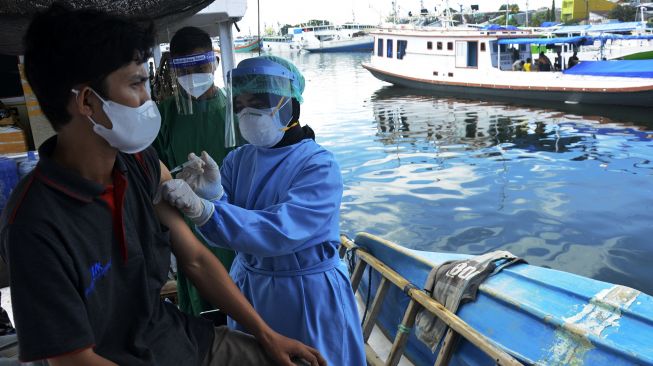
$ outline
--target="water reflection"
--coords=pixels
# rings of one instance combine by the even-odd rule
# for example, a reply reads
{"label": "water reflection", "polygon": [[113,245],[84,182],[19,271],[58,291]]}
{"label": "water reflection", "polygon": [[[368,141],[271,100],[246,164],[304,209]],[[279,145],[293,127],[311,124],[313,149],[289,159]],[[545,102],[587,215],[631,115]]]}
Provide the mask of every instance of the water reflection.
{"label": "water reflection", "polygon": [[572,105],[543,105],[530,102],[466,100],[390,86],[376,79],[359,65],[369,59],[369,54],[300,54],[287,56],[294,61],[307,79],[300,120],[315,129],[318,142],[334,153],[342,170],[344,189],[341,210],[341,231],[351,236],[360,231],[367,231],[411,248],[477,254],[500,248],[524,257],[532,264],[546,266],[629,286],[653,294],[653,270],[650,265],[653,255],[649,232],[653,218],[653,152],[651,110],[611,107]]}
{"label": "water reflection", "polygon": [[[649,259],[653,257],[646,230],[653,218],[651,193],[651,128],[644,122],[620,123],[605,117],[591,118],[565,111],[454,99],[392,87],[383,87],[372,93],[370,101],[375,130],[370,141],[357,141],[350,136],[345,138],[358,148],[333,146],[343,167],[346,185],[343,199],[342,224],[344,231],[369,231],[416,249],[461,252],[476,254],[499,248],[509,250],[535,264],[561,269],[587,276],[628,285],[653,294],[650,269],[632,267],[640,258],[630,258],[627,252],[638,253]],[[357,156],[343,156],[339,149],[358,152]]]}

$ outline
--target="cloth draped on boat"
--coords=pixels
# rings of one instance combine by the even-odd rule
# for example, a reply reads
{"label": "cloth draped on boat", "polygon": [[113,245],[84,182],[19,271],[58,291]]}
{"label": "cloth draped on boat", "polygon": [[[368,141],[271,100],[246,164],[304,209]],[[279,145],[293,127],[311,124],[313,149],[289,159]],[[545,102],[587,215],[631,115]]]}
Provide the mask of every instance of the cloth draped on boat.
{"label": "cloth draped on boat", "polygon": [[[475,300],[478,289],[481,283],[490,276],[497,273],[502,269],[512,264],[525,261],[509,252],[499,250],[480,255],[466,260],[448,261],[439,266],[433,268],[429,274],[424,287],[425,291],[431,294],[431,297],[451,311],[455,313],[461,303]],[[415,324],[415,334],[421,341],[435,352],[447,328],[446,324],[429,311],[422,309],[417,314]]]}
{"label": "cloth draped on boat", "polygon": [[[73,9],[93,8],[139,20],[153,21],[158,30],[166,30],[167,26],[174,24],[193,15],[210,4],[214,0],[141,0],[137,1],[125,0],[108,1],[104,0],[57,0],[61,3]],[[0,1],[0,53],[8,55],[22,55],[22,42],[25,31],[33,15],[48,8],[56,0],[19,0],[17,1]]]}
{"label": "cloth draped on boat", "polygon": [[[330,365],[347,366],[365,365],[364,347],[357,307],[345,265],[338,256],[339,238],[339,210],[342,194],[342,179],[339,167],[332,154],[310,139],[305,139],[300,142],[280,148],[267,148],[245,145],[230,153],[223,162],[221,173],[225,196],[215,203],[215,212],[211,220],[199,229],[211,243],[234,250],[238,253],[230,271],[233,280],[263,319],[277,332],[305,343],[319,350]],[[229,326],[241,330],[245,330],[230,318]]]}
{"label": "cloth draped on boat", "polygon": [[564,74],[579,75],[605,76],[620,77],[628,77],[653,78],[653,60],[614,60],[612,61],[583,61],[573,67],[563,71]]}

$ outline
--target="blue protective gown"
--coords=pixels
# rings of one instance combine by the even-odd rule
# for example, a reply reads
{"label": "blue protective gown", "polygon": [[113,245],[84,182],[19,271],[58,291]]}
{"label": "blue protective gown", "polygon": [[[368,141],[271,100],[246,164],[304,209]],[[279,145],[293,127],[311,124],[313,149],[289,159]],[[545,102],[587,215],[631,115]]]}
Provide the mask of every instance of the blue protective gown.
{"label": "blue protective gown", "polygon": [[[215,202],[215,212],[210,221],[198,229],[215,245],[235,250],[237,254],[230,272],[234,281],[264,320],[276,331],[284,335],[301,341],[319,350],[331,366],[364,366],[365,358],[359,316],[345,265],[338,257],[337,250],[339,243],[339,210],[343,187],[339,167],[332,154],[311,140],[307,139],[296,144],[274,149],[245,145],[232,152],[224,159],[221,171],[225,195],[221,200]],[[230,319],[229,327],[245,330]]]}

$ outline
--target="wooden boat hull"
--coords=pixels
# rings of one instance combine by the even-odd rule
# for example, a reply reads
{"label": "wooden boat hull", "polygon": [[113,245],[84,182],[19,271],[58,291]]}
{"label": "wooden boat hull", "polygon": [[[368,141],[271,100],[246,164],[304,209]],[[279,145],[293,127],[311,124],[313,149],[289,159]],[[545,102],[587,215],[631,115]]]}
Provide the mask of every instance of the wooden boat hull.
{"label": "wooden boat hull", "polygon": [[553,88],[546,90],[538,90],[526,88],[507,88],[476,85],[471,83],[437,82],[407,77],[383,71],[366,64],[361,65],[379,79],[396,85],[444,93],[454,96],[470,97],[475,96],[483,98],[490,97],[523,100],[549,101],[574,104],[579,103],[587,104],[618,105],[644,107],[653,107],[653,85],[648,89],[633,91],[628,90],[616,91],[557,90]]}
{"label": "wooden boat hull", "polygon": [[240,53],[253,52],[259,50],[260,46],[260,42],[259,40],[255,40],[251,42],[246,44],[235,46],[234,47],[234,52],[236,53]]}
{"label": "wooden boat hull", "polygon": [[[492,342],[525,364],[552,365],[653,365],[653,297],[627,287],[606,283],[559,271],[523,264],[516,264],[487,279],[480,287],[476,302],[463,304],[456,314],[469,325],[487,337]],[[423,285],[431,268],[448,260],[468,258],[462,254],[426,252],[407,249],[368,234],[358,234],[354,242],[419,288]],[[408,295],[395,287],[388,289],[377,324],[390,339],[394,338],[409,300]],[[450,365],[492,365],[494,361],[466,340],[461,340],[452,357]],[[416,338],[411,331],[405,352],[414,365],[433,365],[436,355]],[[371,279],[367,270],[361,281],[361,296],[365,301],[368,288],[374,295],[380,282],[379,272],[372,271]]]}

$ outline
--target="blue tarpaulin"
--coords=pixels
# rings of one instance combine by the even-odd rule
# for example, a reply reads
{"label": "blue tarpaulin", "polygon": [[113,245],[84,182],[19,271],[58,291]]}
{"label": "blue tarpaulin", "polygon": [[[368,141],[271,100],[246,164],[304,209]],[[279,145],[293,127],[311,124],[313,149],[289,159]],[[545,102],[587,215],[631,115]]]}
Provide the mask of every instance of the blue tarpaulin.
{"label": "blue tarpaulin", "polygon": [[587,37],[582,37],[569,37],[547,38],[523,38],[501,39],[497,42],[500,44],[541,44],[539,45],[568,43],[577,44],[583,44],[586,40]]}
{"label": "blue tarpaulin", "polygon": [[511,25],[506,26],[502,26],[495,24],[491,24],[484,26],[479,29],[486,30],[519,30],[519,28]]}
{"label": "blue tarpaulin", "polygon": [[565,74],[603,76],[624,77],[653,78],[653,60],[620,60],[616,61],[583,61],[576,65],[562,72]]}
{"label": "blue tarpaulin", "polygon": [[540,26],[541,27],[543,28],[556,26],[559,23],[555,22],[542,22]]}

